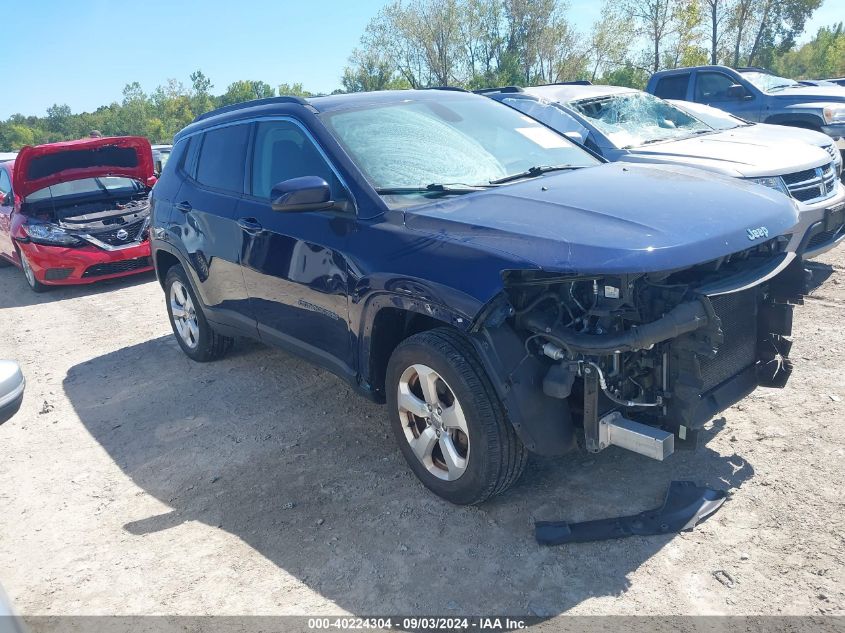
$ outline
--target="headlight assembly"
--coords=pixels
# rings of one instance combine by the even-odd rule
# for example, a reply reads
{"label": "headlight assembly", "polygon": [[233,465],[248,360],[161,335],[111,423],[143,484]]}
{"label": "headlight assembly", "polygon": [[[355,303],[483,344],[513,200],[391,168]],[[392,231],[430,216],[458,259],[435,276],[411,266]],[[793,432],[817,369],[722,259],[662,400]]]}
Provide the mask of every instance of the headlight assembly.
{"label": "headlight assembly", "polygon": [[824,120],[826,124],[841,124],[845,123],[845,105],[832,105],[824,108],[823,113]]}
{"label": "headlight assembly", "polygon": [[39,222],[32,222],[23,225],[23,230],[32,242],[48,245],[73,247],[79,245],[83,242],[78,238],[68,233],[62,228],[52,224]]}
{"label": "headlight assembly", "polygon": [[770,177],[750,178],[749,181],[777,190],[787,196],[790,196],[789,190],[781,177],[777,176]]}

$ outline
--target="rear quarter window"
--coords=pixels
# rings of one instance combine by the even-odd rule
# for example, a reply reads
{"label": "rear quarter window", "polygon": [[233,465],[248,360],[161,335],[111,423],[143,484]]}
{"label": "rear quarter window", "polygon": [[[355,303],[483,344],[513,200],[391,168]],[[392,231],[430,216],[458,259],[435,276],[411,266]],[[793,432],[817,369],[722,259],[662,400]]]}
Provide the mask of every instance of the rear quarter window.
{"label": "rear quarter window", "polygon": [[200,150],[196,171],[196,179],[200,184],[213,188],[236,193],[243,193],[244,173],[249,136],[250,124],[238,124],[211,130],[205,133]]}
{"label": "rear quarter window", "polygon": [[672,99],[683,100],[686,98],[687,88],[690,76],[687,72],[684,74],[672,75],[659,79],[655,88],[655,96],[665,99]]}

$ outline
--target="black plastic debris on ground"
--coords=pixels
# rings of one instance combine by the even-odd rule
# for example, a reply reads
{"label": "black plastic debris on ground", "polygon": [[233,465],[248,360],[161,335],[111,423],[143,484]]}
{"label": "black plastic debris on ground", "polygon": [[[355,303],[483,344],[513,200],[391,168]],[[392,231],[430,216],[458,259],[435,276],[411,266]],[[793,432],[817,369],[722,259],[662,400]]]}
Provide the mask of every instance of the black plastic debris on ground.
{"label": "black plastic debris on ground", "polygon": [[556,545],[568,543],[586,542],[621,538],[634,535],[643,536],[666,534],[689,530],[718,510],[727,498],[726,492],[697,485],[690,481],[672,481],[670,485],[663,503],[661,507],[631,516],[595,520],[578,523],[543,521],[535,521],[535,536],[538,543],[544,545]]}

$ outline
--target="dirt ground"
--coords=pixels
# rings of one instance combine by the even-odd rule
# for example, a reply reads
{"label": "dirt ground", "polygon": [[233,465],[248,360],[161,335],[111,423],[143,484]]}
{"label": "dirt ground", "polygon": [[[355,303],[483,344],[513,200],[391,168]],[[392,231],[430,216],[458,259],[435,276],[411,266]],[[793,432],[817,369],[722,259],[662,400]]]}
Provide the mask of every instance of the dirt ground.
{"label": "dirt ground", "polygon": [[[201,366],[185,358],[170,333],[162,292],[153,277],[33,295],[16,269],[0,269],[0,357],[20,360],[29,383],[21,413],[0,428],[0,582],[22,614],[496,614],[554,616],[561,614],[845,614],[845,247],[814,264],[815,277],[823,282],[796,312],[793,378],[785,390],[760,390],[707,426],[697,452],[678,452],[662,464],[613,447],[595,456],[582,452],[557,460],[533,458],[523,479],[507,493],[479,507],[456,508],[430,495],[411,475],[389,433],[383,408],[356,397],[339,379],[280,351],[242,340],[226,360]],[[634,513],[657,506],[672,479],[690,479],[730,491],[729,501],[709,520],[690,533],[547,548],[533,542],[534,519],[581,520]]]}

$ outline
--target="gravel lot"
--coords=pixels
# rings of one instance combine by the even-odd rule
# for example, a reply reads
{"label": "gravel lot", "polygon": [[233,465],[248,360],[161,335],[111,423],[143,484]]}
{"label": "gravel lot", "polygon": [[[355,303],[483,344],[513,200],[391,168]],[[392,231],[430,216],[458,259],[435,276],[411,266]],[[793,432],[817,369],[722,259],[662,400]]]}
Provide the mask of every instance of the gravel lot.
{"label": "gravel lot", "polygon": [[[33,295],[16,269],[0,269],[1,356],[21,361],[29,384],[21,413],[0,428],[0,581],[22,614],[497,614],[554,616],[560,614],[845,614],[845,360],[845,247],[813,264],[817,280],[825,279],[796,313],[793,379],[785,390],[760,390],[707,426],[698,451],[677,453],[662,464],[613,448],[595,456],[582,452],[557,460],[533,458],[523,479],[511,491],[480,507],[455,508],[427,493],[409,473],[389,433],[383,408],[355,397],[339,379],[280,351],[242,340],[224,361],[199,366],[183,356],[169,331],[162,292],[153,277]],[[533,519],[579,520],[634,513],[659,505],[669,481],[680,477],[731,491],[731,498],[716,515],[690,533],[551,548],[540,548],[533,540]]]}

